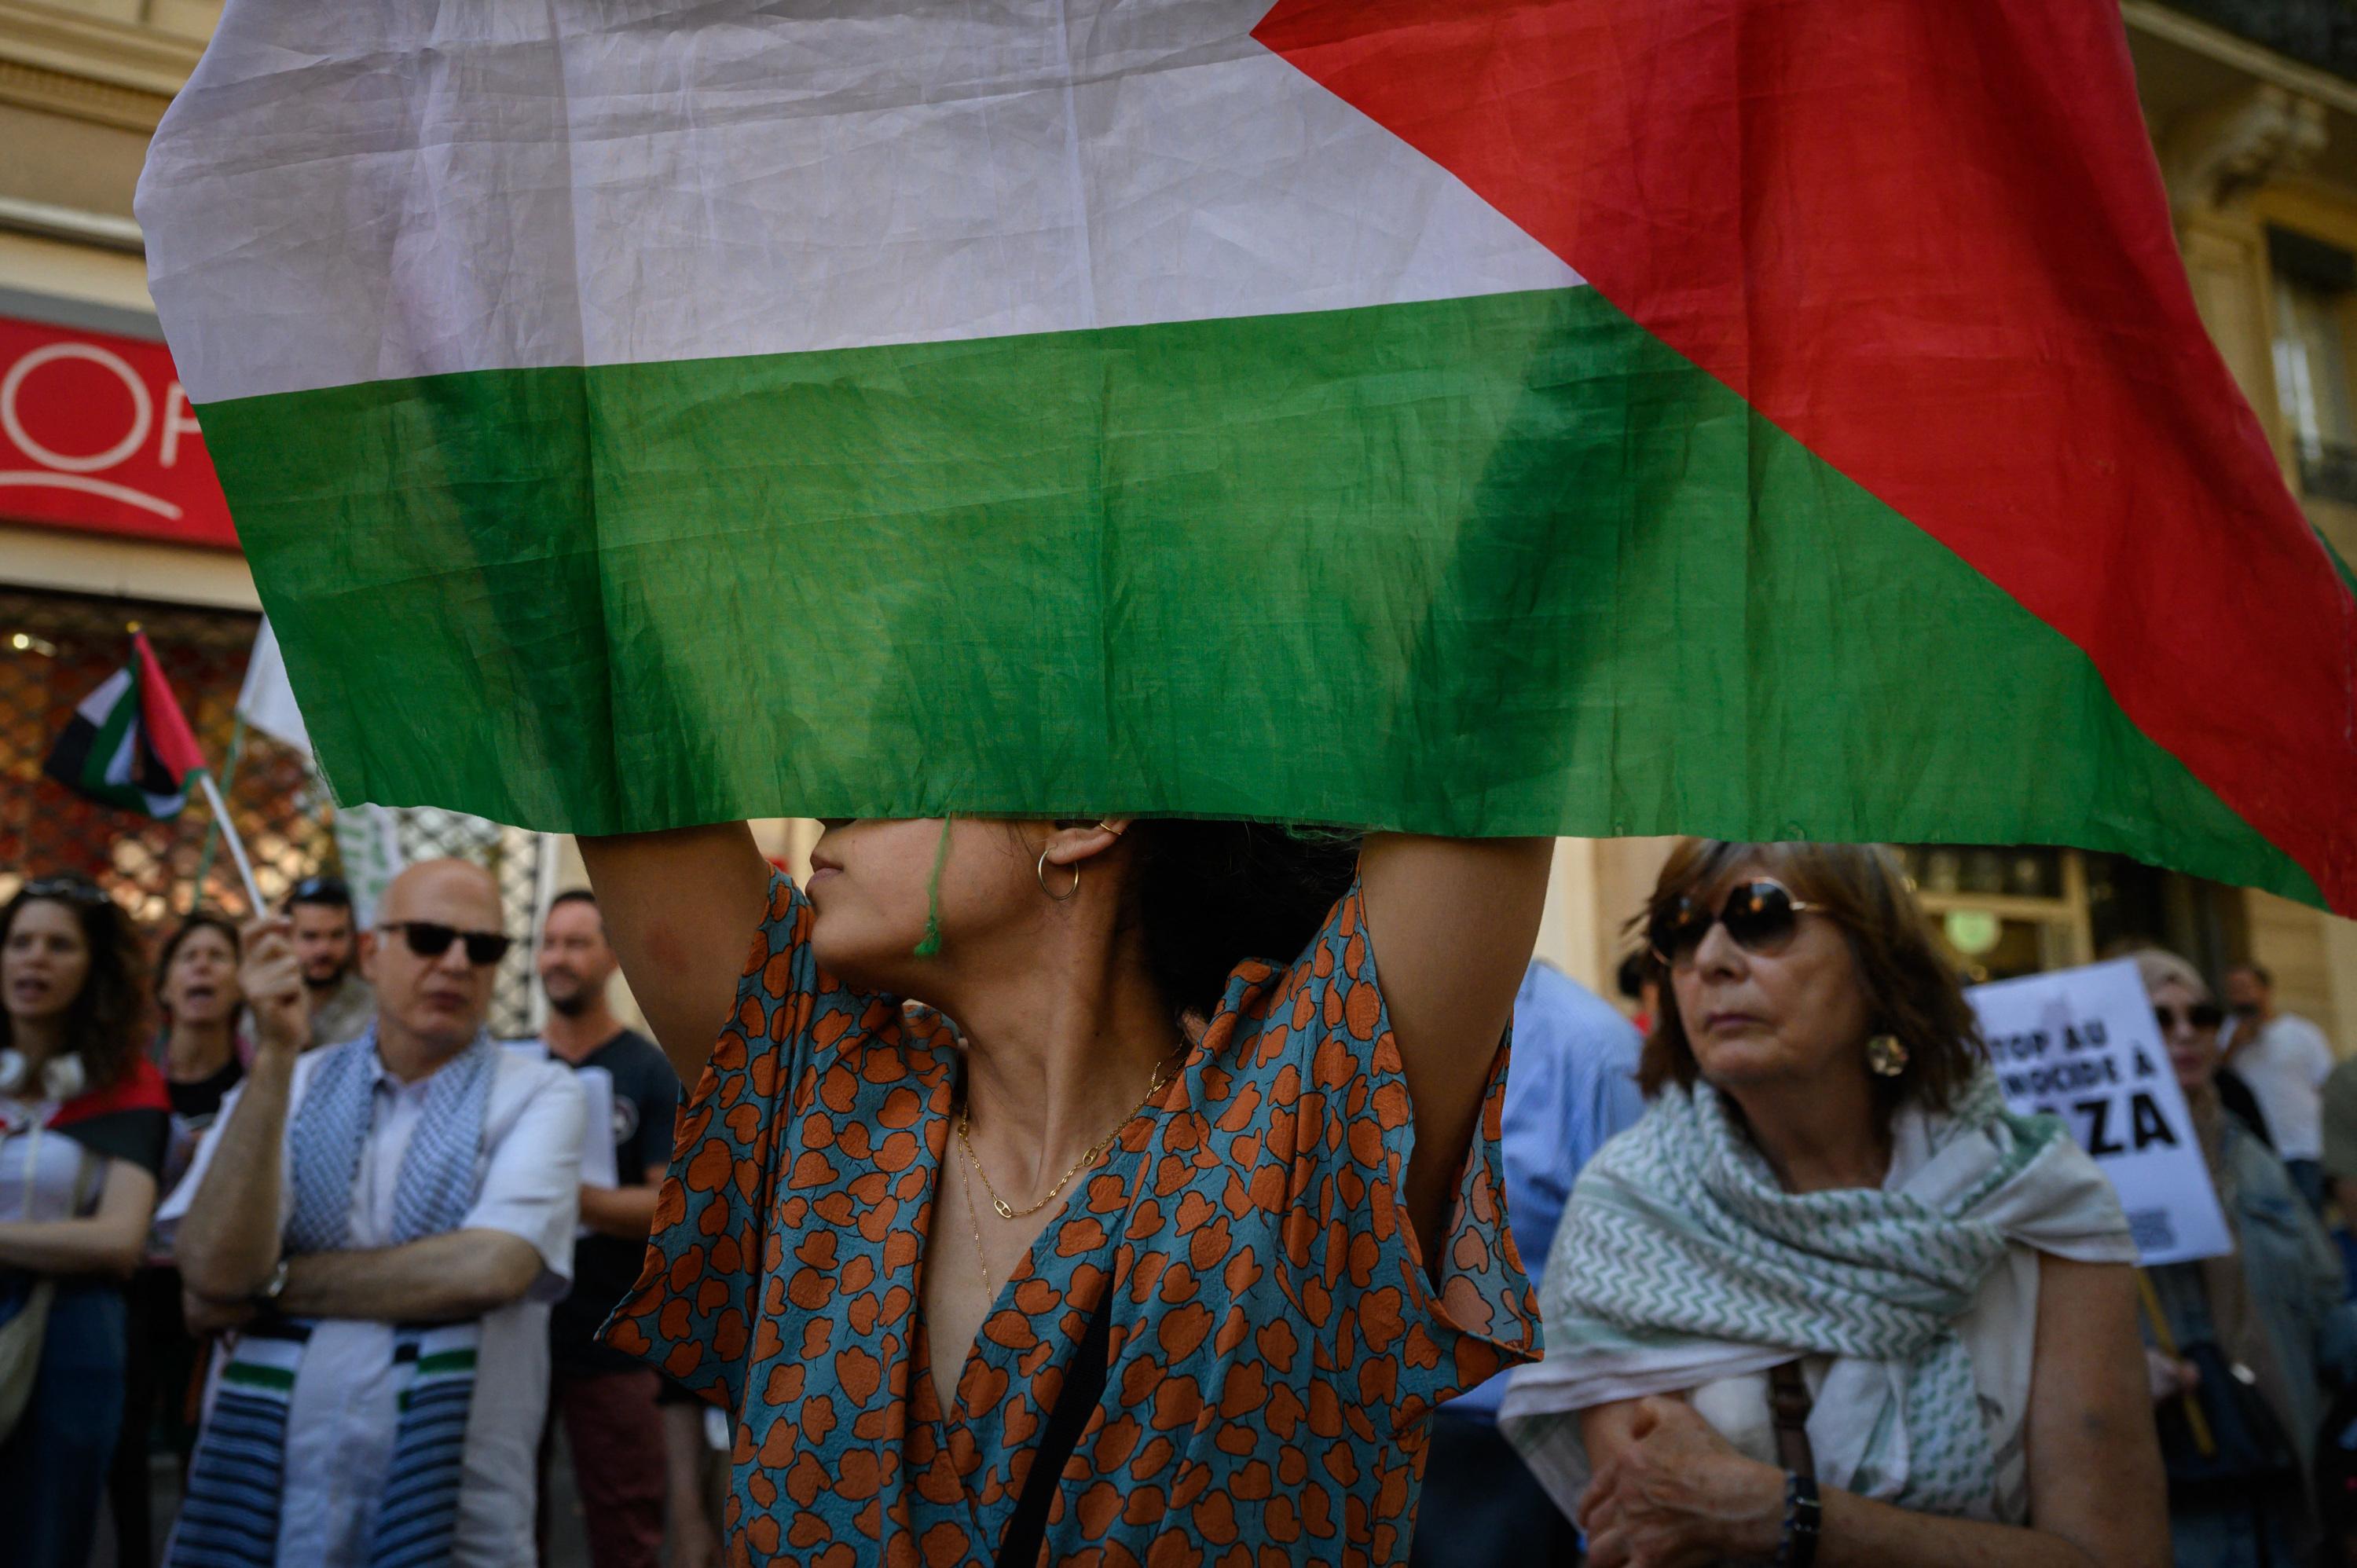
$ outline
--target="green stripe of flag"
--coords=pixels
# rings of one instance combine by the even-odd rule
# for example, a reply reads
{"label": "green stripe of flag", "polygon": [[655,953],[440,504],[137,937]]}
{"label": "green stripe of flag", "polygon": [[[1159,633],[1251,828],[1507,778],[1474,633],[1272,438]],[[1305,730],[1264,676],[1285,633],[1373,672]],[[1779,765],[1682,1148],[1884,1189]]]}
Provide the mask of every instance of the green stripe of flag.
{"label": "green stripe of flag", "polygon": [[2126,721],[2083,655],[1935,542],[1787,437],[1594,293],[1576,288],[1354,310],[728,360],[459,374],[220,403],[202,410],[211,445],[324,761],[342,799],[447,805],[544,829],[605,832],[762,815],[1138,811],[1337,821],[1421,831],[2072,843],[2316,899],[2313,883]]}

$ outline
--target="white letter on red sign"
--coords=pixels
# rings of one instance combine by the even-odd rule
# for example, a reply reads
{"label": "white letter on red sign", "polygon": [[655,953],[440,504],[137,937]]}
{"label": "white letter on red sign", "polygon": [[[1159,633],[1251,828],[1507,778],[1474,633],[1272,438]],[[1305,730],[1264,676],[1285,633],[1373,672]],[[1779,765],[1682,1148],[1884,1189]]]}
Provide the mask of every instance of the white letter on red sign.
{"label": "white letter on red sign", "polygon": [[191,412],[183,386],[175,379],[167,387],[161,426],[158,458],[160,466],[167,468],[176,465],[181,435],[186,432],[202,437],[200,425]]}
{"label": "white letter on red sign", "polygon": [[[65,473],[85,474],[113,467],[130,456],[145,439],[154,423],[154,403],[141,378],[120,356],[95,345],[70,341],[48,344],[22,356],[0,381],[0,429],[26,455],[45,467]],[[35,442],[18,418],[17,397],[21,386],[34,370],[54,360],[80,359],[97,364],[117,375],[132,395],[135,413],[131,431],[113,446],[89,456],[77,456],[53,452]]]}

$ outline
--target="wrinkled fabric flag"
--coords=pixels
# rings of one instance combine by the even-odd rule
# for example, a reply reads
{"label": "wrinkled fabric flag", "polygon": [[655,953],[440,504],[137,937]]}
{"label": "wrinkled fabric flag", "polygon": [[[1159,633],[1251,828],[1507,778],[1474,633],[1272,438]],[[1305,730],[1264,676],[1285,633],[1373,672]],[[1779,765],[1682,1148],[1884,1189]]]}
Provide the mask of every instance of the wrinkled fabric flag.
{"label": "wrinkled fabric flag", "polygon": [[126,665],[81,699],[44,763],[43,772],[93,801],[161,820],[175,818],[185,806],[188,789],[205,772],[204,757],[144,632],[135,633]]}
{"label": "wrinkled fabric flag", "polygon": [[1651,833],[2081,844],[2357,911],[2357,604],[2195,317],[2110,0],[1145,0],[944,7],[562,0],[543,8],[236,0],[155,141],[139,198],[156,298],[339,798],[443,805],[540,829],[612,832],[774,813],[1143,812],[1322,821],[1455,833]]}

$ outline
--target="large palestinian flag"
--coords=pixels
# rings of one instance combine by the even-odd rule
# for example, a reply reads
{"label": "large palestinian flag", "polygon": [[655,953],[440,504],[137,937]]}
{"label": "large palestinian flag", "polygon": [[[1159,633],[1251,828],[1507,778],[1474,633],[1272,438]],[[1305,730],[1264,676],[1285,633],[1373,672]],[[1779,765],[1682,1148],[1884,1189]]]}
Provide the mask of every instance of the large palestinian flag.
{"label": "large palestinian flag", "polygon": [[1427,829],[2080,843],[2357,909],[2357,599],[2294,501],[2191,309],[2111,0],[558,0],[547,6],[237,0],[156,141],[140,197],[155,293],[327,769],[343,799],[436,803],[549,830],[615,831],[769,813],[1185,812]]}

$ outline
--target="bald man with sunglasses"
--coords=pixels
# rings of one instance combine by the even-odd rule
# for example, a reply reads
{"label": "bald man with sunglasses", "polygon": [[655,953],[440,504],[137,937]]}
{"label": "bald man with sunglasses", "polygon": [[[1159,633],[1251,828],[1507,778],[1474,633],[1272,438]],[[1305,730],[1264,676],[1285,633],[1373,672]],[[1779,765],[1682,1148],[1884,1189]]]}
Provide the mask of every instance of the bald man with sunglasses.
{"label": "bald man with sunglasses", "polygon": [[361,963],[378,1001],[374,1023],[357,1040],[311,1052],[303,971],[283,918],[250,926],[242,980],[257,1023],[258,1050],[244,1084],[225,1105],[158,1221],[174,1229],[192,1324],[236,1331],[217,1369],[169,1562],[224,1561],[339,1568],[388,1555],[390,1541],[424,1547],[424,1560],[490,1566],[532,1561],[538,1439],[548,1391],[548,1307],[569,1288],[584,1123],[582,1090],[565,1068],[498,1047],[484,1030],[497,963],[508,950],[496,884],[479,866],[447,859],[410,866],[388,888],[374,929],[361,934]]}

